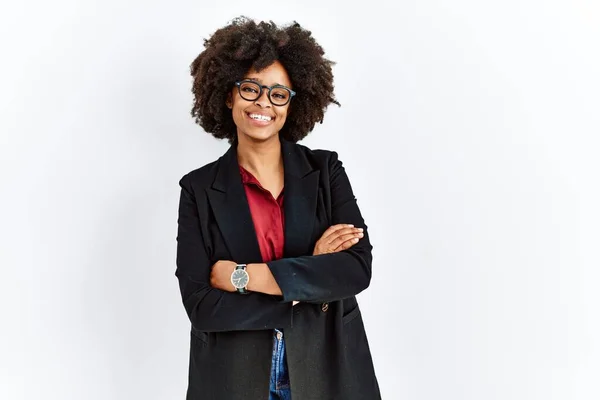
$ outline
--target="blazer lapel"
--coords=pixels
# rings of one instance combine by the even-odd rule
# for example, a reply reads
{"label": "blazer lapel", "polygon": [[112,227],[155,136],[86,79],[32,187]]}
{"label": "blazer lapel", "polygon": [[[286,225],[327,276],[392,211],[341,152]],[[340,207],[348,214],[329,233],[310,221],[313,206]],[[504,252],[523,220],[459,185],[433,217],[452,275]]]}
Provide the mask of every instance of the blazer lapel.
{"label": "blazer lapel", "polygon": [[[217,222],[233,261],[241,263],[254,263],[263,262],[249,206],[239,170],[237,158],[237,145],[234,143],[218,162],[218,169],[214,184],[206,191]],[[284,165],[284,257],[293,257],[312,254],[311,243],[317,203],[319,175],[319,170],[314,170],[299,146],[294,143],[281,139],[282,153]]]}
{"label": "blazer lapel", "polygon": [[234,143],[230,148],[219,160],[216,178],[211,188],[207,189],[208,197],[217,222],[233,261],[240,263],[256,263],[263,262],[249,206],[239,170],[239,165],[237,159],[237,147]]}
{"label": "blazer lapel", "polygon": [[282,153],[284,164],[284,200],[285,234],[284,257],[294,257],[312,254],[312,239],[314,222],[316,215],[316,209],[318,192],[319,170],[314,170],[299,146],[294,143],[281,139],[282,145]]}

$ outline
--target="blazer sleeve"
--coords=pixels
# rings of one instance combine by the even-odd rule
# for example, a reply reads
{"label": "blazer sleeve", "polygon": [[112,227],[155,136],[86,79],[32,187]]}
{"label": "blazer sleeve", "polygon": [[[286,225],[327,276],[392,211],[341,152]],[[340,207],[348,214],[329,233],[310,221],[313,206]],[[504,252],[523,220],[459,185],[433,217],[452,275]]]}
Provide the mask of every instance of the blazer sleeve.
{"label": "blazer sleeve", "polygon": [[351,224],[364,229],[364,235],[357,244],[346,250],[340,252],[314,256],[303,256],[272,261],[267,263],[283,294],[283,303],[295,300],[305,302],[330,302],[354,296],[368,287],[370,283],[372,272],[372,246],[370,242],[367,227],[360,212],[347,175],[341,161],[337,158],[337,152],[331,152],[331,156],[328,164],[329,168],[332,224]]}
{"label": "blazer sleeve", "polygon": [[223,291],[210,286],[210,270],[212,265],[206,252],[201,230],[197,203],[190,182],[189,174],[181,179],[179,183],[181,187],[178,220],[176,266],[175,274],[178,279],[183,304],[193,327],[201,331],[210,332],[244,330],[258,330],[278,328],[290,328],[292,321],[292,303],[282,303],[279,296],[272,296],[259,293],[252,293],[245,295]]}

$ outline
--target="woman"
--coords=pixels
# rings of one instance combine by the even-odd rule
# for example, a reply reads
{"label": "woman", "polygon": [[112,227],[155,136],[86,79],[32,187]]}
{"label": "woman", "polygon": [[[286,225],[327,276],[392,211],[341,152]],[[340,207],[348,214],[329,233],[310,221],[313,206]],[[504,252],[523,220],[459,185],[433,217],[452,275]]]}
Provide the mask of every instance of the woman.
{"label": "woman", "polygon": [[232,146],[220,159],[182,176],[178,224],[177,271],[183,303],[191,322],[188,400],[264,400],[268,399],[321,400],[372,400],[381,398],[359,308],[355,296],[370,285],[371,273],[371,246],[366,228],[344,169],[335,152],[309,149],[296,143],[312,130],[316,122],[321,122],[327,105],[334,103],[332,65],[309,32],[296,23],[286,27],[240,18],[214,33],[205,43],[205,50],[192,62],[194,104],[192,114],[203,129],[218,138],[226,138]]}

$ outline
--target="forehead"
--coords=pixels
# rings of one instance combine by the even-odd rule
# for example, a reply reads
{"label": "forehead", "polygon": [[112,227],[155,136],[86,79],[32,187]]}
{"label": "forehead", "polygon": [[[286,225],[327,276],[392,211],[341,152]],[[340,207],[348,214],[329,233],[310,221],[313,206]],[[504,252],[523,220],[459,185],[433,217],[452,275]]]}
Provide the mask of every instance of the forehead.
{"label": "forehead", "polygon": [[291,87],[291,82],[288,73],[280,62],[277,61],[265,68],[259,71],[252,69],[245,74],[244,79],[252,79],[257,81],[262,84],[271,86],[277,84],[283,85]]}

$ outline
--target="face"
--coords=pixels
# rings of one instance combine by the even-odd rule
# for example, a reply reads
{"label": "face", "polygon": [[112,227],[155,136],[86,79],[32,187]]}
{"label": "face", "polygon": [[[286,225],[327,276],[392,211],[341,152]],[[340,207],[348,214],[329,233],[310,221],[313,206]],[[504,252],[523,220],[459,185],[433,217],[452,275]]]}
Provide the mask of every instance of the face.
{"label": "face", "polygon": [[[256,142],[264,142],[278,138],[278,134],[286,120],[290,103],[283,106],[275,106],[269,101],[268,94],[268,89],[264,88],[260,97],[253,101],[248,101],[241,97],[237,85],[231,92],[226,105],[232,110],[233,119],[237,128],[237,134],[240,141],[247,139]],[[278,84],[283,85],[291,89],[291,82],[285,69],[281,63],[277,61],[259,72],[251,70],[241,79],[250,79],[264,85],[270,86]]]}

